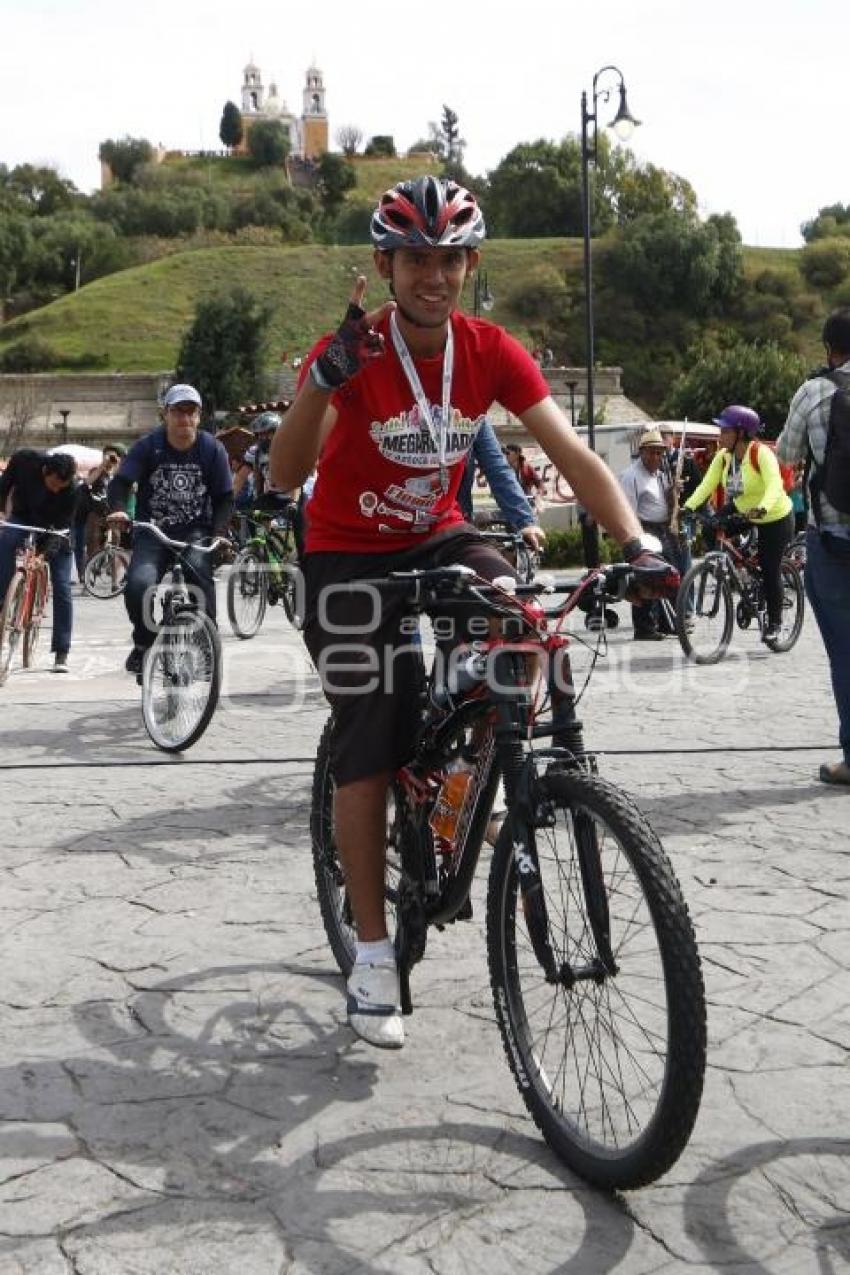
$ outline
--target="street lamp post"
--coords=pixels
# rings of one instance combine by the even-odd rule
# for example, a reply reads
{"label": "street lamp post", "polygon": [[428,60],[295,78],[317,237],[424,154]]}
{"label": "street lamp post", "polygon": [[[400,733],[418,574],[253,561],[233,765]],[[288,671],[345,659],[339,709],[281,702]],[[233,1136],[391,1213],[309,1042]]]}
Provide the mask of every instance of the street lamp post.
{"label": "street lamp post", "polygon": [[610,99],[612,89],[598,87],[600,78],[609,71],[619,76],[619,105],[616,116],[609,125],[621,140],[628,140],[639,121],[632,116],[627,105],[624,77],[617,67],[608,64],[593,76],[591,100],[592,109],[588,111],[588,94],[583,90],[581,100],[581,142],[585,311],[587,388],[585,398],[589,448],[595,451],[594,383],[594,345],[591,248],[591,209],[589,171],[590,161],[596,163],[598,152],[597,104],[600,98],[604,103]]}
{"label": "street lamp post", "polygon": [[495,298],[488,285],[488,277],[486,272],[475,272],[473,284],[473,313],[476,318],[480,317],[482,309],[487,312],[493,309],[495,302]]}

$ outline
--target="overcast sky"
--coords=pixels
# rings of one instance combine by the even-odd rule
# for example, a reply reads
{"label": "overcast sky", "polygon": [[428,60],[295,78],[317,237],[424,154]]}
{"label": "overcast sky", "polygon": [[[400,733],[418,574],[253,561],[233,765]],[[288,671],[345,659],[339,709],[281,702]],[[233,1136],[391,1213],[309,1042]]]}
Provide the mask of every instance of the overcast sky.
{"label": "overcast sky", "polygon": [[[143,136],[172,148],[215,148],[224,100],[239,101],[243,66],[253,55],[267,84],[274,78],[293,112],[300,114],[305,68],[315,60],[325,76],[331,139],[341,124],[356,124],[365,134],[392,133],[400,150],[425,134],[446,102],[459,114],[469,172],[486,172],[516,143],[580,130],[580,96],[600,67],[614,62],[625,75],[632,112],[643,122],[632,142],[636,155],[690,179],[704,213],[732,211],[748,244],[798,246],[800,223],[827,203],[850,203],[845,139],[850,6],[843,0],[605,0],[578,5],[571,0],[439,0],[435,3],[359,3],[355,0],[249,0],[0,0],[0,163],[51,162],[85,191],[98,185],[97,144],[106,137]],[[613,117],[616,100],[600,107],[600,121]]]}

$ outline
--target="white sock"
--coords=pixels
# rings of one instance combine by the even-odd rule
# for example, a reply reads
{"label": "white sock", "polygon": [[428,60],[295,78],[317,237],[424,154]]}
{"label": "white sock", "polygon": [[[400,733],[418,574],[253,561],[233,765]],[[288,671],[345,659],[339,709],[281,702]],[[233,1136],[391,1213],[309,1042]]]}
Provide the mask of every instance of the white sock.
{"label": "white sock", "polygon": [[395,964],[395,955],[392,941],[388,937],[378,941],[366,942],[357,941],[355,962],[361,964]]}

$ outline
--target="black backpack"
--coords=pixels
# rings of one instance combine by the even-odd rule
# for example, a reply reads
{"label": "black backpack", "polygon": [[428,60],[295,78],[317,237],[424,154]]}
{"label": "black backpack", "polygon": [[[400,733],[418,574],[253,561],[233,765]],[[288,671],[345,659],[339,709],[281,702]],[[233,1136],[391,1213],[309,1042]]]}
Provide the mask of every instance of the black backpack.
{"label": "black backpack", "polygon": [[812,500],[812,508],[816,522],[820,527],[821,515],[821,499],[825,498],[834,509],[843,514],[850,515],[850,375],[840,370],[831,369],[820,373],[837,387],[831,401],[823,463],[819,465],[810,452],[809,462],[811,467],[809,484]]}

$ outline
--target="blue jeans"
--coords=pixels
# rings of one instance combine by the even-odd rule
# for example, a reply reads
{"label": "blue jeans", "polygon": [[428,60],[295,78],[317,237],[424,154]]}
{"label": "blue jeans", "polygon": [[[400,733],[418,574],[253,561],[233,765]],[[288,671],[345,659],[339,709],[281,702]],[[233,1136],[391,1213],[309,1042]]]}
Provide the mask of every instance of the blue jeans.
{"label": "blue jeans", "polygon": [[850,766],[850,541],[832,542],[833,548],[827,550],[815,528],[810,527],[806,533],[807,559],[805,571],[806,590],[829,660],[833,689],[839,720],[839,740],[845,762]]}
{"label": "blue jeans", "polygon": [[[146,596],[153,597],[153,592],[175,560],[175,554],[148,532],[139,530],[134,533],[131,560],[127,575],[124,596],[127,613],[133,627],[133,642],[136,647],[146,649],[151,646],[156,636],[156,626],[152,625],[151,606],[146,604]],[[188,585],[201,590],[204,609],[214,622],[216,617],[215,587],[209,554],[190,551],[183,555],[185,579]]]}
{"label": "blue jeans", "polygon": [[[52,592],[53,622],[51,652],[66,653],[70,650],[73,624],[73,607],[71,585],[71,576],[73,557],[70,547],[63,547],[48,558],[48,563]],[[16,548],[25,540],[27,533],[6,529],[0,531],[0,606],[15,572]]]}

